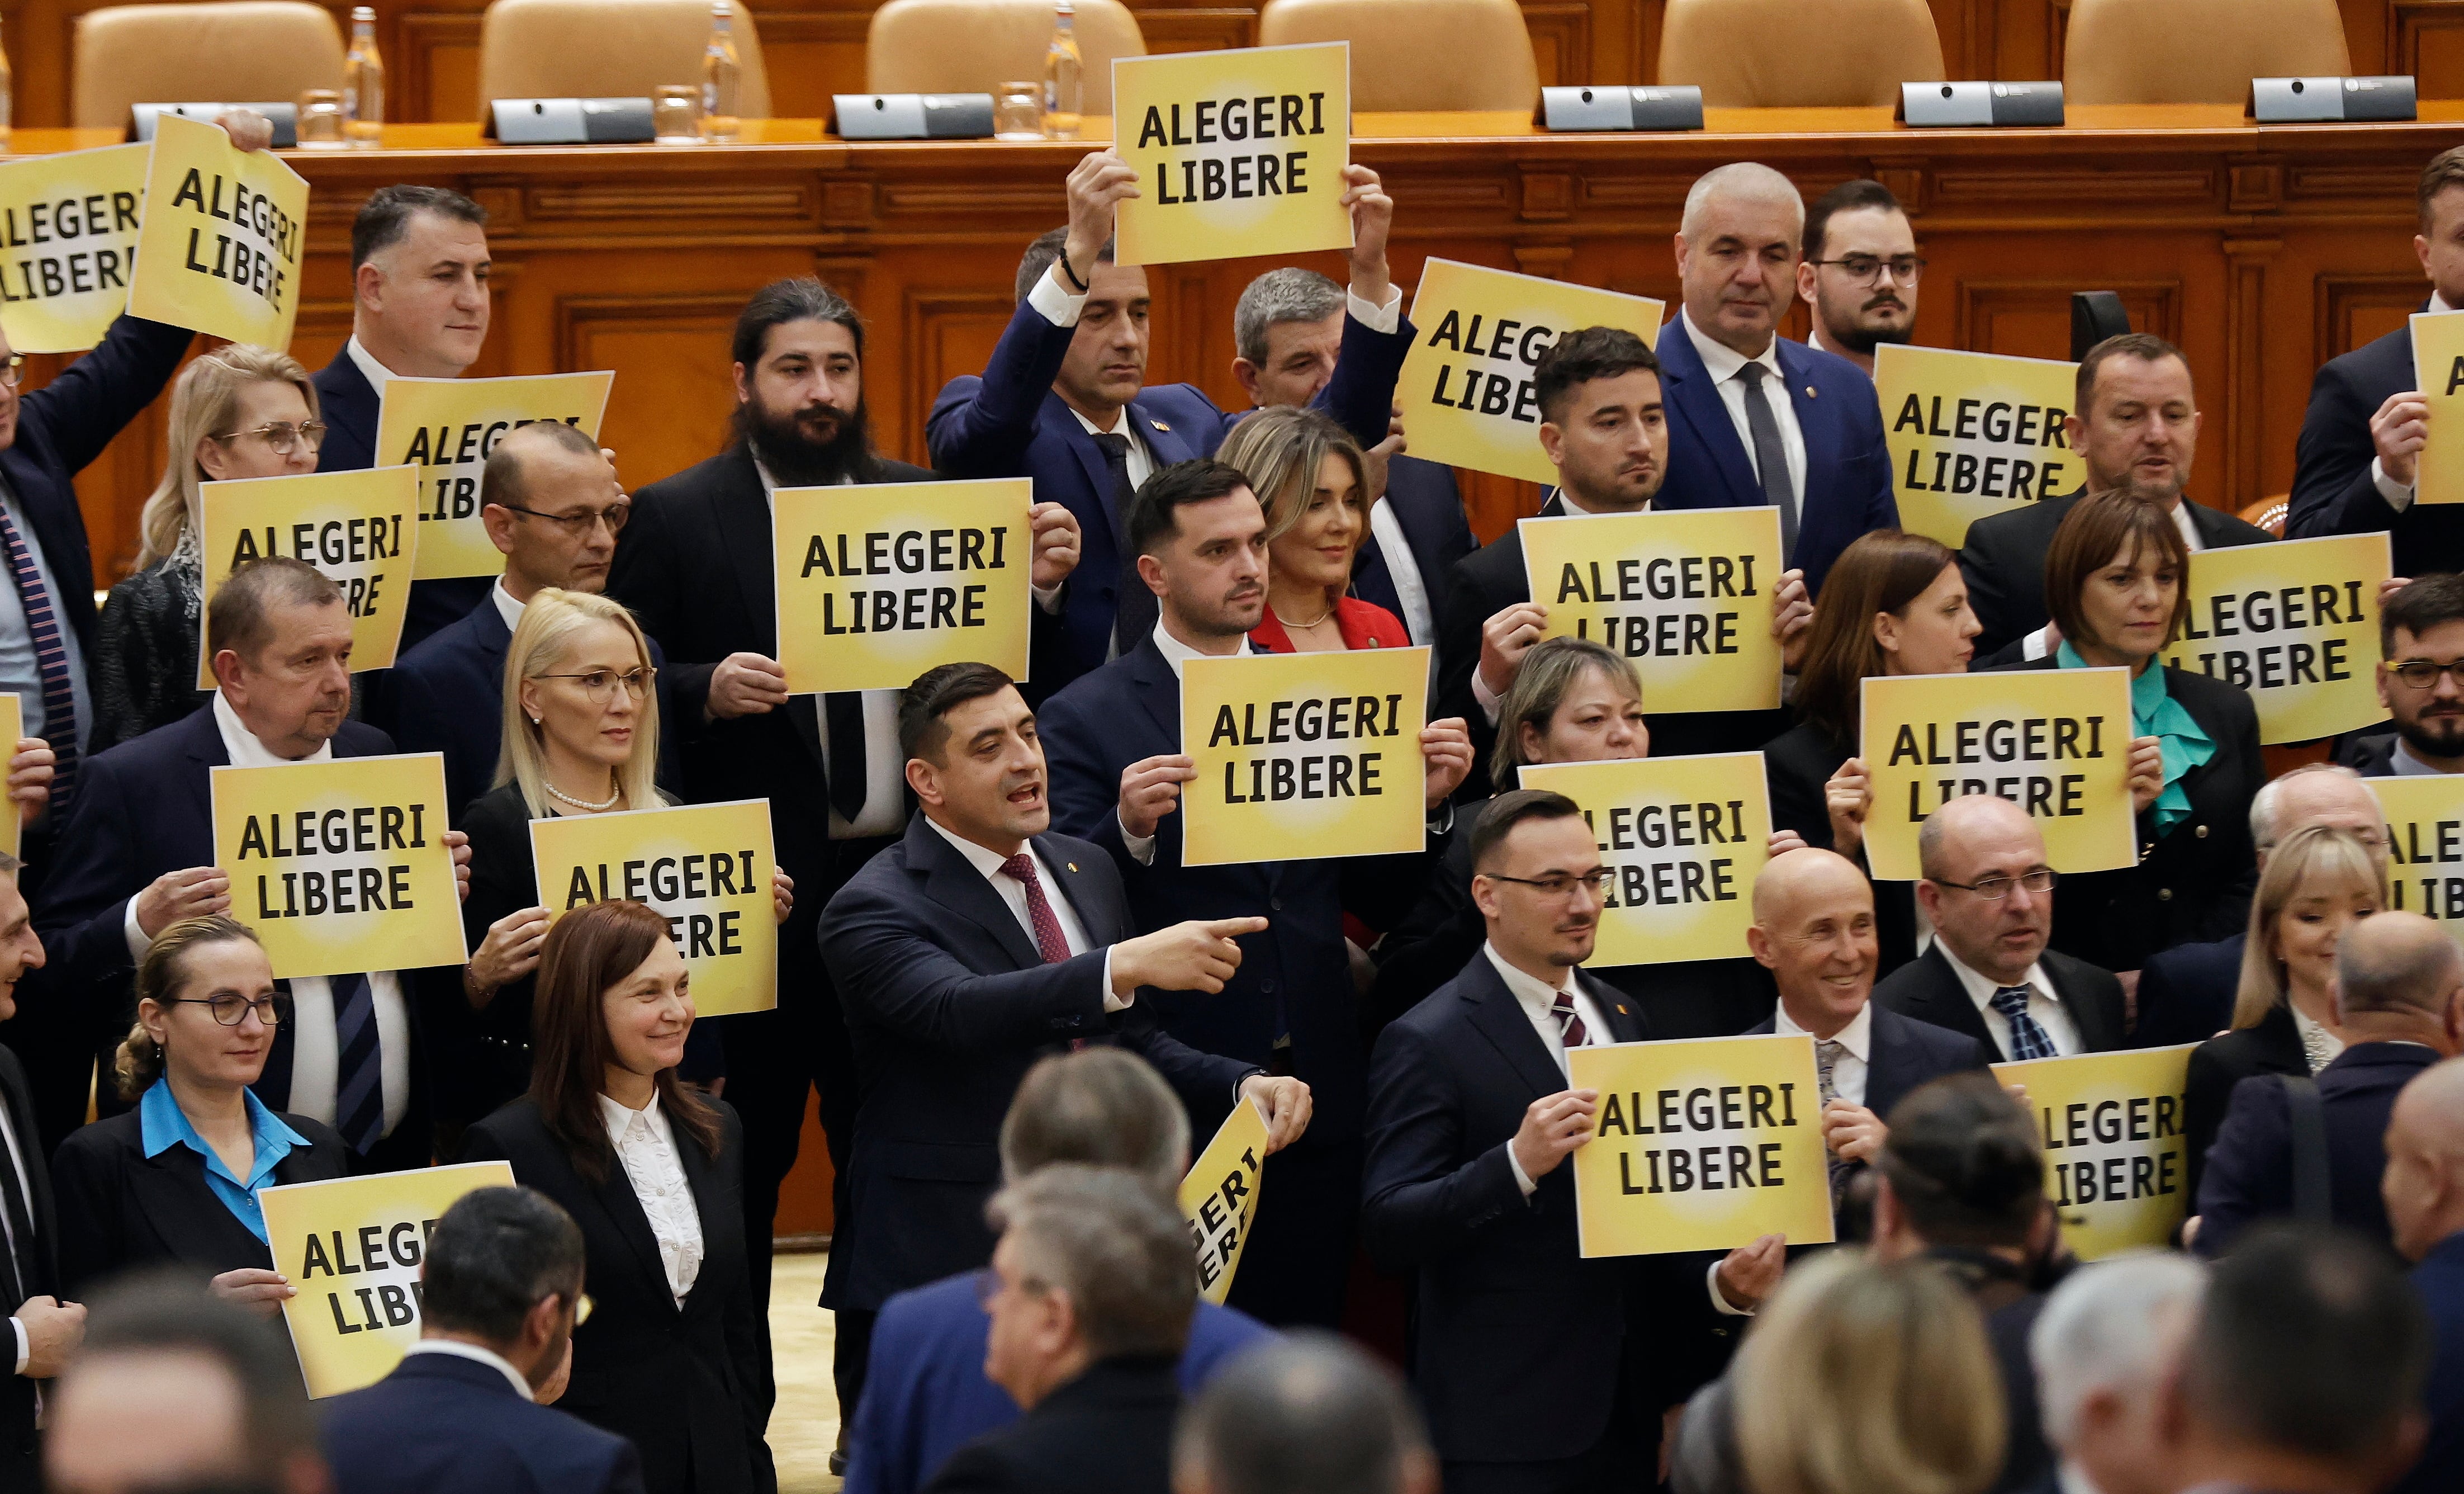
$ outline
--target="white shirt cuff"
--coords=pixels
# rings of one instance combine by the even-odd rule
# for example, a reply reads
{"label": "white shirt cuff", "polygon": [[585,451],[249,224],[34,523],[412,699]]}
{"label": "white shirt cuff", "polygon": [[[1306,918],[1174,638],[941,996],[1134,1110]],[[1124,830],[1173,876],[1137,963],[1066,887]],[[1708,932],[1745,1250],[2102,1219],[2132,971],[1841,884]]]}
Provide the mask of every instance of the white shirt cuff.
{"label": "white shirt cuff", "polygon": [[2407,511],[2414,500],[2416,493],[2416,486],[2396,483],[2386,472],[2381,458],[2374,457],[2370,469],[2373,484],[2381,497],[2399,513]]}
{"label": "white shirt cuff", "polygon": [[2024,659],[2033,660],[2046,658],[2054,652],[2055,646],[2051,637],[2053,624],[2048,625],[2026,636],[2022,645],[2022,656]]}
{"label": "white shirt cuff", "polygon": [[31,1356],[28,1332],[21,1319],[12,1316],[9,1321],[15,1337],[16,1349],[13,1374],[22,1376],[25,1372]]}
{"label": "white shirt cuff", "polygon": [[132,960],[141,962],[151,941],[143,932],[139,923],[137,909],[137,897],[132,896],[126,901],[123,926],[124,940]]}
{"label": "white shirt cuff", "polygon": [[1104,1009],[1108,1015],[1127,1010],[1133,1002],[1134,991],[1126,998],[1115,993],[1112,981],[1112,950],[1109,946],[1106,950],[1101,975]]}
{"label": "white shirt cuff", "polygon": [[1382,305],[1374,304],[1353,290],[1347,288],[1347,311],[1350,316],[1375,332],[1389,335],[1397,333],[1399,328],[1402,293],[1399,286],[1389,285],[1387,301]]}
{"label": "white shirt cuff", "polygon": [[1063,605],[1064,585],[1057,585],[1049,588],[1031,586],[1031,591],[1036,606],[1046,614],[1057,614],[1061,613]]}
{"label": "white shirt cuff", "polygon": [[1472,693],[1488,725],[1494,726],[1497,723],[1502,702],[1502,697],[1490,690],[1482,672],[1476,667],[1472,677]]}
{"label": "white shirt cuff", "polygon": [[1027,296],[1028,303],[1046,320],[1057,326],[1075,327],[1088,296],[1073,292],[1063,282],[1061,261],[1057,260],[1036,283]]}
{"label": "white shirt cuff", "polygon": [[1151,835],[1143,836],[1134,836],[1127,831],[1125,822],[1121,822],[1122,836],[1125,848],[1141,866],[1152,866],[1155,856],[1155,836]]}
{"label": "white shirt cuff", "polygon": [[1712,1304],[1719,1315],[1730,1317],[1750,1317],[1755,1314],[1750,1310],[1737,1308],[1729,1303],[1720,1289],[1718,1282],[1718,1273],[1722,1260],[1713,1260],[1706,1276],[1706,1284]]}
{"label": "white shirt cuff", "polygon": [[1507,1148],[1509,1165],[1513,1177],[1524,1197],[1529,1198],[1536,1190],[1536,1184],[1524,1171],[1515,1155],[1509,1143]]}

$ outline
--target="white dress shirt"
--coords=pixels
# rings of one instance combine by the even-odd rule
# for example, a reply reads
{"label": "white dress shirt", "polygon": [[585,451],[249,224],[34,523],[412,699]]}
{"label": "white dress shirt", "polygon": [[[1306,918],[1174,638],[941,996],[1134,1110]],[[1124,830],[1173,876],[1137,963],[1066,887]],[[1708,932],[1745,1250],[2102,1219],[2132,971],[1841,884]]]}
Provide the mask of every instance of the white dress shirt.
{"label": "white dress shirt", "polygon": [[[1004,871],[1007,858],[956,834],[928,814],[925,821],[957,850],[984,877],[1034,943],[1037,938],[1024,883]],[[1028,842],[1021,848],[1033,861],[1069,953],[1074,956],[1089,952],[1094,946],[1049,862]],[[1109,946],[1101,975],[1104,1009],[1108,1014],[1125,1010],[1134,999],[1116,996],[1112,989],[1111,956]]]}
{"label": "white dress shirt", "polygon": [[603,1093],[599,1097],[602,1115],[618,1157],[658,1245],[662,1266],[676,1305],[681,1308],[693,1288],[704,1260],[704,1238],[697,1205],[676,1152],[671,1120],[664,1114],[655,1093],[643,1110],[633,1110]]}
{"label": "white dress shirt", "polygon": [[1788,384],[1775,353],[1779,341],[1775,333],[1761,354],[1751,360],[1704,334],[1681,308],[1680,321],[1727,408],[1749,467],[1760,481],[1761,475],[1746,407],[1746,386],[1739,373],[1749,362],[1759,364],[1767,370],[1760,383],[1773,416],[1787,464],[1791,489],[1798,519],[1802,521],[1808,454]]}
{"label": "white dress shirt", "polygon": [[[1835,1059],[1832,1071],[1836,1096],[1860,1107],[1865,1104],[1868,1074],[1871,1060],[1872,1006],[1869,1001],[1846,1026],[1833,1036],[1843,1050]],[[1774,1034],[1781,1036],[1814,1036],[1793,1018],[1784,1002],[1774,1009]]]}
{"label": "white dress shirt", "polygon": [[1411,642],[1417,645],[1434,645],[1436,625],[1429,589],[1402,525],[1387,497],[1380,495],[1370,508],[1370,532],[1387,568]]}
{"label": "white dress shirt", "polygon": [[[280,1108],[332,1126],[338,1119],[339,1042],[331,979],[320,976],[299,976],[286,981],[294,1001],[291,1089]],[[392,971],[367,971],[379,1040],[385,1134],[390,1135],[407,1112],[411,1084],[407,1009],[399,973]],[[334,759],[330,739],[303,759],[284,759],[263,747],[217,690],[210,704],[230,764],[236,767],[271,767],[295,762],[320,763]],[[132,960],[141,960],[150,941],[139,925],[136,896],[125,903],[123,933]],[[233,889],[234,915],[239,907],[236,884]]]}
{"label": "white dress shirt", "polygon": [[382,394],[387,384],[394,376],[389,369],[376,359],[354,334],[345,342],[345,352],[376,391]]}
{"label": "white dress shirt", "polygon": [[[1183,676],[1185,662],[1193,658],[1211,657],[1173,636],[1159,616],[1151,636],[1158,650],[1177,678]],[[1122,829],[1124,847],[1142,865],[1152,865],[1155,837],[1152,835],[1141,836],[1131,835],[1123,824]],[[1248,646],[1244,637],[1236,653],[1245,650]]]}
{"label": "white dress shirt", "polygon": [[491,588],[490,597],[509,631],[517,629],[525,607],[524,603],[513,598],[500,575]]}
{"label": "white dress shirt", "polygon": [[[2075,1056],[2084,1051],[2075,1018],[2059,996],[2040,964],[2032,964],[2020,981],[2030,989],[2027,1012],[2054,1042],[2060,1057]],[[1998,984],[1963,963],[1947,942],[1939,939],[1934,943],[1978,1012],[2003,1060],[2013,1059],[2014,1048],[2009,1020],[1990,1005]]]}
{"label": "white dress shirt", "polygon": [[536,1400],[530,1384],[512,1364],[496,1353],[483,1347],[451,1339],[423,1338],[406,1349],[404,1355],[429,1354],[455,1357],[485,1365],[500,1372],[525,1400]]}
{"label": "white dress shirt", "polygon": [[[2386,472],[2381,458],[2374,457],[2370,469],[2373,483],[2382,498],[2399,513],[2407,511],[2414,500],[2416,485],[2395,482]],[[2448,303],[2440,293],[2433,289],[2429,301],[2428,312],[2442,313],[2460,309]]]}
{"label": "white dress shirt", "polygon": [[[4,1104],[0,1104],[0,1142],[6,1142],[6,1165],[14,1171],[21,1196],[26,1200],[31,1222],[33,1193],[17,1132]],[[23,1374],[30,1357],[30,1341],[23,1322],[12,1316],[9,1321],[15,1339],[15,1358],[12,1373]],[[17,1259],[18,1240],[5,1207],[0,1207],[0,1234],[4,1234],[12,1260]]]}

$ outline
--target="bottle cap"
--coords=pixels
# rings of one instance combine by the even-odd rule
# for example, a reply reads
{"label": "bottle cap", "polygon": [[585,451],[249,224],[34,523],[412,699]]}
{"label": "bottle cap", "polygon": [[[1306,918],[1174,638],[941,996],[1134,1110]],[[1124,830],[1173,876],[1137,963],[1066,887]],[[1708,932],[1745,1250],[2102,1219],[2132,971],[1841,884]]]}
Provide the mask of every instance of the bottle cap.
{"label": "bottle cap", "polygon": [[362,6],[353,8],[352,18],[354,22],[373,22],[377,16],[373,7]]}

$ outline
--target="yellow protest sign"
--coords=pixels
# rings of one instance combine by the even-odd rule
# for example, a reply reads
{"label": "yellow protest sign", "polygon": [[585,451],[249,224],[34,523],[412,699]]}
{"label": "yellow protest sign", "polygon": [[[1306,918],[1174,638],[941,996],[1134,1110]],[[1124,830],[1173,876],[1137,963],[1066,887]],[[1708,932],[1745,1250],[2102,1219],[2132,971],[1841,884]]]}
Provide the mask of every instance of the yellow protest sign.
{"label": "yellow protest sign", "polygon": [[134,315],[278,350],[288,348],[298,307],[301,247],[309,185],[290,167],[267,151],[238,152],[221,127],[167,116],[159,120],[146,175],[137,267],[130,280],[128,309]]}
{"label": "yellow protest sign", "polygon": [[435,1223],[456,1200],[481,1188],[516,1186],[509,1164],[491,1161],[264,1188],[258,1192],[275,1268],[297,1289],[281,1306],[312,1399],[337,1394],[370,1385],[391,1371],[421,1335],[421,1268]]}
{"label": "yellow protest sign", "polygon": [[1602,968],[1746,956],[1751,885],[1767,858],[1771,821],[1762,753],[1747,753],[1523,767],[1521,787],[1563,792],[1581,808],[1613,876],[1606,887],[1592,964]]}
{"label": "yellow protest sign", "polygon": [[1191,658],[1183,668],[1180,740],[1199,775],[1181,791],[1182,865],[1416,853],[1425,845],[1425,801],[1419,734],[1425,723],[1429,649],[1415,648]]}
{"label": "yellow protest sign", "polygon": [[774,1009],[777,1004],[777,931],[772,890],[775,857],[767,799],[537,819],[530,825],[539,902],[556,918],[580,906],[613,898],[641,902],[669,919],[671,940],[685,959],[696,1010],[703,1017]]}
{"label": "yellow protest sign", "polygon": [[1595,325],[1621,327],[1653,344],[1666,307],[1660,301],[1433,257],[1427,258],[1414,297],[1411,320],[1417,334],[1397,382],[1397,396],[1415,457],[1541,483],[1555,483],[1558,475],[1540,446],[1537,433],[1541,418],[1532,370],[1539,357],[1565,332]]}
{"label": "yellow protest sign", "polygon": [[2066,1241],[2077,1257],[2091,1260],[2130,1249],[2165,1246],[2194,1206],[2189,1192],[2183,1098],[2189,1056],[2195,1044],[1994,1064],[1993,1075],[2003,1085],[2023,1085],[2041,1127],[2046,1168],[2045,1193],[2060,1214]]}
{"label": "yellow protest sign", "polygon": [[499,437],[515,428],[542,420],[574,425],[596,441],[614,375],[609,371],[473,379],[389,378],[382,390],[374,457],[379,464],[409,463],[420,469],[417,507],[421,530],[415,579],[497,575],[503,570],[503,557],[487,536],[480,514],[484,502],[480,480],[485,459]]}
{"label": "yellow protest sign", "polygon": [[[353,621],[352,671],[389,669],[395,660],[420,537],[415,513],[418,470],[406,466],[201,483],[203,594],[209,598],[235,569],[252,560],[277,555],[306,561],[340,585]],[[215,687],[208,641],[201,630],[196,682],[199,690]]]}
{"label": "yellow protest sign", "polygon": [[1903,528],[1959,549],[1972,522],[2076,490],[2084,480],[2084,464],[2067,445],[2062,421],[2074,400],[2076,363],[1889,344],[1875,347],[1874,375],[1886,423],[1886,438]]}
{"label": "yellow protest sign", "polygon": [[211,812],[215,863],[231,880],[231,915],[254,927],[278,979],[457,965],[468,959],[451,855],[442,839],[449,826],[440,752],[211,769]]}
{"label": "yellow protest sign", "polygon": [[1178,1203],[1197,1250],[1200,1296],[1219,1306],[1226,1300],[1257,1207],[1268,1132],[1264,1115],[1245,1098],[1237,1104],[1215,1136],[1190,1169],[1178,1190]]}
{"label": "yellow protest sign", "polygon": [[2413,344],[2416,389],[2424,394],[2430,413],[2426,444],[2418,456],[2416,503],[2464,503],[2464,311],[2412,314],[2409,323]]}
{"label": "yellow protest sign", "polygon": [[1028,675],[1033,536],[1028,522],[1033,484],[1023,479],[779,489],[773,501],[778,653],[792,693],[903,688],[932,667],[963,660],[994,664],[1020,681]]}
{"label": "yellow protest sign", "polygon": [[2430,916],[2464,942],[2464,775],[2388,776],[2365,780],[2377,796],[2389,823],[2389,907]]}
{"label": "yellow protest sign", "polygon": [[1731,1249],[1775,1232],[1796,1245],[1834,1239],[1827,1157],[1822,1144],[1813,1038],[1801,1035],[1637,1042],[1569,1050],[1572,1085],[1600,1092],[1593,1137],[1572,1154],[1581,1256],[1586,1258]]}
{"label": "yellow protest sign", "polygon": [[2388,536],[2383,532],[2206,549],[2193,554],[2184,585],[2190,594],[2189,623],[2163,659],[2174,668],[2205,674],[2248,691],[2255,706],[2263,744],[2307,742],[2371,725],[2387,716],[2377,697],[2373,662],[2378,656],[2378,591],[2391,572]]}
{"label": "yellow protest sign", "polygon": [[2053,868],[2066,874],[2126,867],[2137,861],[2135,818],[2128,790],[2128,763],[2133,725],[2126,670],[2091,668],[1865,679],[1862,682],[1861,756],[1870,773],[1873,799],[1864,833],[1870,873],[1876,880],[1913,881],[1919,877],[1917,837],[1925,815],[1952,798],[1989,792],[2021,804],[2038,823]]}
{"label": "yellow protest sign", "polygon": [[1771,634],[1772,593],[1783,569],[1778,511],[1764,506],[1525,519],[1518,524],[1530,596],[1549,612],[1543,636],[1590,637],[1634,662],[1640,678],[1646,709],[1653,713],[1771,709],[1781,704],[1782,649]]}
{"label": "yellow protest sign", "polygon": [[0,325],[16,353],[77,352],[95,346],[127,304],[137,251],[151,145],[137,144],[14,160],[0,166]]}
{"label": "yellow protest sign", "polygon": [[1331,43],[1116,57],[1112,69],[1116,149],[1138,175],[1141,195],[1121,201],[1116,213],[1116,254],[1122,266],[1290,254],[1351,246],[1351,216],[1342,204],[1350,144],[1349,43]]}

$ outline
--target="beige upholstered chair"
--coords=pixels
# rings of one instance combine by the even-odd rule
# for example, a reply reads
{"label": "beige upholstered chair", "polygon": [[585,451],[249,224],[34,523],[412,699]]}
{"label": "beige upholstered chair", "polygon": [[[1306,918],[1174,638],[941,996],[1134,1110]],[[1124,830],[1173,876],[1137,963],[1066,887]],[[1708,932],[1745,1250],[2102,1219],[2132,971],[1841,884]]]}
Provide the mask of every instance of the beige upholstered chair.
{"label": "beige upholstered chair", "polygon": [[2077,104],[2179,103],[2241,103],[2254,77],[2344,75],[2350,71],[2346,37],[2336,0],[2074,0],[2070,12],[2064,60],[2065,101]]}
{"label": "beige upholstered chair", "polygon": [[1530,111],[1538,102],[1540,83],[1532,44],[1516,0],[1269,0],[1260,19],[1260,43],[1266,46],[1348,40],[1353,48],[1352,95],[1354,111]]}
{"label": "beige upholstered chair", "polygon": [[111,127],[125,123],[133,104],[159,102],[294,102],[304,90],[341,87],[345,47],[332,12],[306,0],[214,0],[210,3],[128,5],[94,11],[76,19],[71,118],[77,127]]}
{"label": "beige upholstered chair", "polygon": [[[877,93],[989,93],[1003,81],[1041,80],[1056,17],[1051,0],[889,0],[872,14],[868,36],[868,90]],[[1073,28],[1083,61],[1083,113],[1104,117],[1111,114],[1111,63],[1115,57],[1146,56],[1147,48],[1137,21],[1121,0],[1075,0]]]}
{"label": "beige upholstered chair", "polygon": [[[495,99],[646,97],[662,84],[699,84],[711,18],[709,0],[492,0],[483,19],[478,89],[482,119]],[[770,94],[758,31],[742,0],[731,0],[732,29],[740,67],[739,117],[757,119],[770,116]]]}
{"label": "beige upholstered chair", "polygon": [[[1658,81],[1700,86],[1707,107],[1802,107],[1895,105],[1902,82],[1943,80],[1945,64],[1935,22],[1926,0],[1825,0],[1811,9],[1800,0],[1668,0],[1662,25]],[[1819,25],[1818,45],[1808,33],[1808,25]]]}

